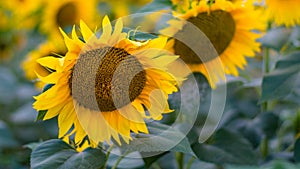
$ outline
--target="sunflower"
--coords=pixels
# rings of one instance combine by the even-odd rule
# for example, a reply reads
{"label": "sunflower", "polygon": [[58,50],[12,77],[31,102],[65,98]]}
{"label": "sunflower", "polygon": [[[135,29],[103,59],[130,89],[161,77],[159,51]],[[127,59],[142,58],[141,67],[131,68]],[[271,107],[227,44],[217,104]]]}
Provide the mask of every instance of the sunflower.
{"label": "sunflower", "polygon": [[266,10],[267,14],[271,20],[272,20],[278,25],[283,25],[288,26],[286,27],[297,25],[295,24],[300,24],[300,11],[299,0],[283,0],[285,1],[279,0],[265,0],[266,6]]}
{"label": "sunflower", "polygon": [[25,59],[22,63],[22,66],[25,73],[25,77],[29,80],[35,80],[36,82],[36,86],[40,89],[42,89],[44,86],[46,84],[40,81],[37,81],[38,77],[37,74],[41,76],[46,76],[50,74],[51,72],[51,70],[44,67],[37,62],[37,60],[44,57],[51,56],[59,57],[65,54],[65,50],[67,50],[63,47],[60,47],[56,45],[55,45],[51,42],[44,42],[46,43],[42,43],[37,49],[32,51],[26,55]]}
{"label": "sunflower", "polygon": [[87,24],[91,25],[95,24],[96,19],[96,1],[94,0],[87,0],[89,1],[81,0],[55,0],[51,1],[46,1],[45,6],[44,12],[43,13],[41,27],[41,31],[46,34],[49,35],[50,39],[56,39],[62,36],[57,28],[60,27],[63,29],[70,27],[75,24],[79,24],[80,19],[85,21]]}
{"label": "sunflower", "polygon": [[63,58],[46,57],[38,60],[40,64],[56,71],[45,77],[40,77],[43,82],[54,85],[49,89],[36,97],[33,106],[36,110],[47,110],[44,120],[58,116],[59,138],[66,138],[75,133],[74,142],[79,146],[87,137],[93,147],[100,142],[107,142],[109,145],[113,139],[119,144],[121,144],[121,137],[127,144],[132,138],[130,133],[148,133],[144,119],[162,120],[162,114],[172,112],[169,108],[167,101],[168,95],[178,90],[178,78],[169,73],[166,67],[174,61],[177,57],[168,53],[163,49],[167,41],[167,38],[158,38],[141,43],[129,40],[126,33],[122,33],[123,23],[119,18],[114,26],[114,31],[107,16],[103,18],[102,28],[102,33],[99,38],[90,30],[84,22],[80,22],[80,29],[83,37],[79,38],[73,26],[71,39],[62,31],[68,51]]}
{"label": "sunflower", "polygon": [[[110,12],[114,17],[114,18],[118,18],[130,15],[132,13],[129,11],[136,9],[137,9],[150,2],[152,1],[150,0],[113,0],[98,0],[100,4],[106,7],[108,6],[110,9],[106,12]],[[104,11],[98,11],[102,13]],[[107,10],[106,8],[105,12]]]}
{"label": "sunflower", "polygon": [[41,7],[42,5],[42,1],[40,0],[11,0],[7,1],[2,1],[0,7],[2,4],[4,8],[10,11],[10,16],[15,28],[20,29],[31,29],[35,27],[33,26],[36,26],[38,22],[38,17],[36,14]]}
{"label": "sunflower", "polygon": [[[257,19],[257,14],[247,5],[243,5],[242,1],[234,2],[223,0],[215,0],[212,4],[208,5],[207,1],[193,2],[192,1],[191,8],[183,13],[178,13],[174,12],[175,19],[172,19],[168,22],[170,26],[162,30],[161,33],[168,36],[173,37],[179,36],[184,37],[188,32],[189,34],[187,23],[190,23],[200,29],[210,41],[217,53],[211,52],[211,48],[203,47],[208,43],[199,43],[200,39],[194,40],[196,45],[200,47],[202,54],[201,59],[188,47],[183,43],[177,39],[173,39],[168,42],[168,49],[180,56],[181,59],[195,72],[200,72],[205,75],[213,88],[220,79],[224,79],[224,73],[238,76],[238,68],[243,69],[246,64],[245,56],[254,57],[256,52],[260,50],[260,44],[255,41],[262,35],[251,31],[264,28],[264,24]],[[213,70],[213,73],[211,73],[207,70]]]}

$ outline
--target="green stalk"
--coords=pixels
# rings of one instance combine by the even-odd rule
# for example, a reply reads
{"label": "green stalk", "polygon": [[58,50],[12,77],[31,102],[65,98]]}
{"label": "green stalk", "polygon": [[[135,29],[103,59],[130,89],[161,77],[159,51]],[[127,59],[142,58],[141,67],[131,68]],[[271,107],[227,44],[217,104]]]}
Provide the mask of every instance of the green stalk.
{"label": "green stalk", "polygon": [[186,169],[190,169],[193,163],[196,158],[195,157],[191,157],[188,162],[186,166]]}
{"label": "green stalk", "polygon": [[122,156],[120,156],[112,168],[112,169],[116,169],[119,164],[125,156],[129,154],[129,152],[125,152]]}
{"label": "green stalk", "polygon": [[265,137],[262,142],[261,145],[261,152],[262,156],[264,159],[268,156],[269,152],[269,139]]}
{"label": "green stalk", "polygon": [[[269,48],[265,47],[264,52],[264,71],[263,69],[264,74],[265,74],[269,73],[270,69],[269,71],[270,64],[269,61],[270,63],[270,53]],[[263,103],[262,106],[262,112],[264,112],[268,111],[268,101],[267,101]]]}
{"label": "green stalk", "polygon": [[178,166],[179,169],[183,169],[184,167],[184,154],[180,152],[176,152],[175,156],[176,154],[176,159]]}
{"label": "green stalk", "polygon": [[103,168],[106,168],[107,162],[111,152],[114,147],[112,144],[108,149],[107,151],[105,165],[104,163]]}
{"label": "green stalk", "polygon": [[[265,47],[264,50],[264,57],[263,59],[264,63],[264,67],[263,71],[264,75],[268,73],[269,73],[270,69],[270,49],[267,47]],[[269,152],[269,140],[268,138],[264,138],[261,144],[261,148],[260,146],[262,157],[265,158],[268,156]],[[268,111],[269,109],[269,102],[267,101],[263,103],[262,104],[261,108],[263,113]],[[268,22],[268,24],[267,31],[271,29],[272,22]]]}

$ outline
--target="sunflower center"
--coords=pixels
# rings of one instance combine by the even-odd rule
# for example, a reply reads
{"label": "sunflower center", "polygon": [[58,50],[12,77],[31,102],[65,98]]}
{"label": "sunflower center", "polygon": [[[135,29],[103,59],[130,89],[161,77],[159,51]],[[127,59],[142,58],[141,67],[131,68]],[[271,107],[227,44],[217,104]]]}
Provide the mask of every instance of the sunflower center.
{"label": "sunflower center", "polygon": [[76,23],[77,14],[77,10],[76,5],[71,2],[64,4],[59,10],[57,13],[56,18],[57,25],[61,27],[64,27],[72,25]]}
{"label": "sunflower center", "polygon": [[72,77],[69,83],[71,87],[73,97],[80,105],[93,110],[112,111],[127,105],[140,95],[146,83],[146,74],[142,65],[135,56],[129,54],[124,49],[112,47],[103,47],[105,48],[94,49],[81,54],[76,64],[72,73]]}
{"label": "sunflower center", "polygon": [[[206,47],[201,48],[201,52],[207,56],[203,57],[199,56],[193,52],[190,48],[180,41],[176,39],[174,44],[175,54],[180,55],[181,59],[187,63],[191,63],[198,64],[212,60],[217,57],[224,52],[224,51],[229,45],[234,36],[235,30],[235,22],[231,14],[225,11],[219,10],[211,11],[210,15],[205,12],[200,13],[195,17],[190,17],[187,21],[191,23],[200,29],[206,36],[211,42],[218,54],[217,55],[212,52],[210,48],[204,48]],[[183,27],[183,30],[179,31],[179,34],[184,31],[185,27]]]}

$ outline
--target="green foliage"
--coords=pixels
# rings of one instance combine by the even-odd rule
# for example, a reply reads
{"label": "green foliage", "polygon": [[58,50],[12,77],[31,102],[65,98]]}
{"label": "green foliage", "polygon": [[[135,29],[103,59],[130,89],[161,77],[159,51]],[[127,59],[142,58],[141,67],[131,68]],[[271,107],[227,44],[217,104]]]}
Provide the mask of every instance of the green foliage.
{"label": "green foliage", "polygon": [[227,169],[298,169],[300,166],[300,165],[295,165],[291,163],[279,161],[277,161],[277,162],[259,167],[260,166],[243,166],[245,167],[237,166],[229,166],[225,168]]}
{"label": "green foliage", "polygon": [[275,69],[271,73],[264,76],[262,84],[262,91],[261,102],[271,100],[277,99],[281,99],[291,94],[296,91],[300,84],[299,77],[300,68],[299,63],[300,65],[300,52],[294,52],[285,56],[276,63]]}
{"label": "green foliage", "polygon": [[147,124],[148,128],[150,134],[144,135],[146,134],[139,134],[129,143],[131,144],[122,144],[121,149],[126,152],[132,152],[136,151],[145,152],[156,152],[173,151],[187,153],[192,153],[189,142],[188,141],[184,134],[170,126],[169,126],[155,122],[152,122]]}
{"label": "green foliage", "polygon": [[298,163],[300,163],[300,138],[298,138],[295,143],[294,154],[295,161]]}
{"label": "green foliage", "polygon": [[262,45],[264,45],[266,47],[272,48],[276,50],[280,51],[283,46],[287,43],[291,34],[291,30],[287,29],[283,27],[281,27],[273,29],[268,32],[267,33],[261,40]]}
{"label": "green foliage", "polygon": [[35,147],[31,155],[31,168],[34,169],[62,168],[86,168],[90,169],[101,168],[105,164],[106,158],[105,154],[101,150],[97,149],[90,149],[92,148],[87,149],[82,152],[78,152],[69,145],[61,140],[55,139],[46,141]]}
{"label": "green foliage", "polygon": [[244,138],[241,135],[237,134],[225,129],[219,129],[216,133],[214,137],[212,139],[212,144],[205,144],[197,143],[193,145],[193,149],[198,158],[201,160],[218,164],[241,164],[245,165],[250,164],[257,164],[258,160],[254,150],[252,148],[251,144]]}

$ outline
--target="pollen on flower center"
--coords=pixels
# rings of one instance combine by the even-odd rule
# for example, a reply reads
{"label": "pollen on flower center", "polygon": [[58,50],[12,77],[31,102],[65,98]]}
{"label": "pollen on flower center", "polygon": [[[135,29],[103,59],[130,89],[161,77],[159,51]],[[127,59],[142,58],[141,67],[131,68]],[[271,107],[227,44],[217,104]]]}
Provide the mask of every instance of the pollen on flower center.
{"label": "pollen on flower center", "polygon": [[72,2],[68,2],[70,3],[67,3],[60,8],[56,15],[56,22],[58,26],[63,27],[70,25],[72,25],[76,23],[77,13],[78,13],[77,10],[76,6]]}
{"label": "pollen on flower center", "polygon": [[[231,14],[225,11],[219,10],[211,11],[209,15],[207,12],[199,13],[196,17],[192,17],[186,20],[191,23],[200,29],[207,37],[211,42],[219,55],[223,53],[224,51],[229,45],[234,36],[235,30],[235,22]],[[198,64],[212,60],[219,56],[215,54],[212,54],[200,59],[192,50],[179,40],[175,40],[174,48],[175,50],[175,54],[180,55],[180,58],[187,63],[191,63]],[[213,53],[207,49],[203,48],[201,53]],[[186,28],[183,26],[183,30]],[[178,33],[182,32],[180,30]]]}
{"label": "pollen on flower center", "polygon": [[71,91],[73,97],[80,105],[93,110],[112,111],[127,105],[140,95],[146,83],[146,74],[141,64],[136,57],[127,53],[124,49],[112,47],[105,47],[103,48],[93,49],[81,54],[73,70],[69,83],[72,93]]}

